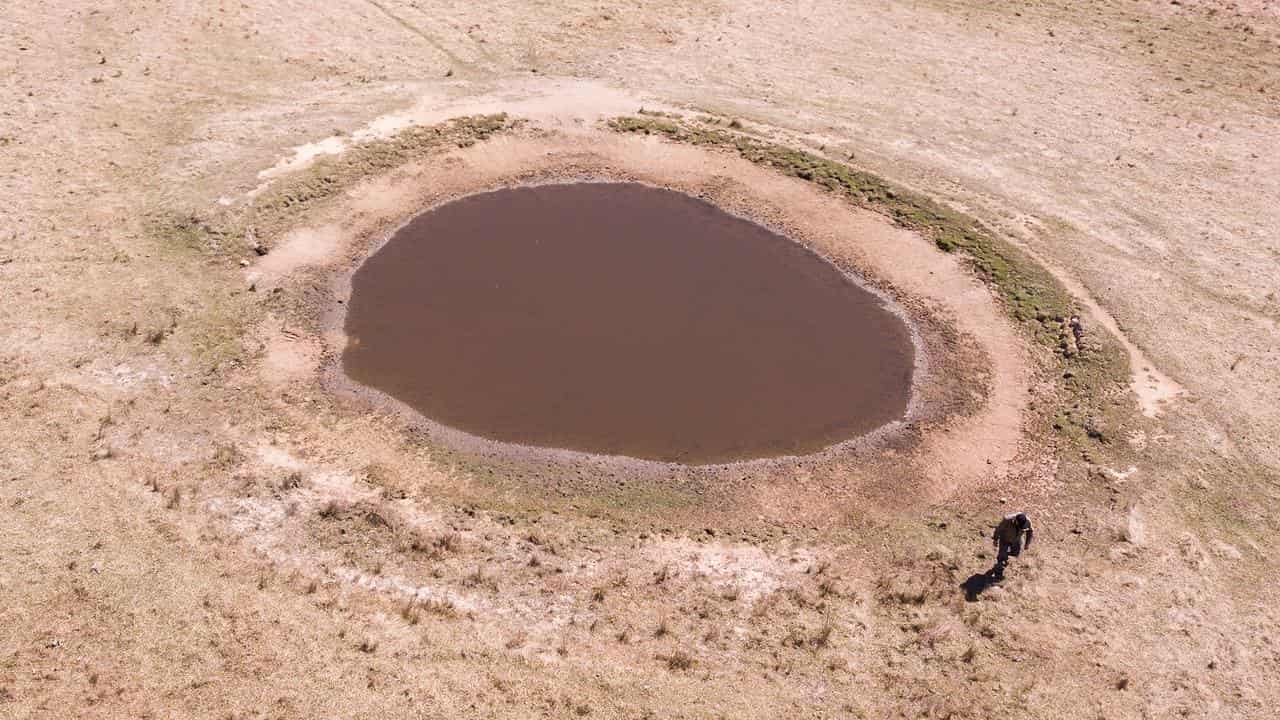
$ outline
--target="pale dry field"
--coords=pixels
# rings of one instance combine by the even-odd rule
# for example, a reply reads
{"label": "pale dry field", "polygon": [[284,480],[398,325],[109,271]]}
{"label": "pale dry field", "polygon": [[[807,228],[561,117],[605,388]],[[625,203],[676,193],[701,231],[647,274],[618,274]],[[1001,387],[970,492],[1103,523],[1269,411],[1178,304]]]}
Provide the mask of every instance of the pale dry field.
{"label": "pale dry field", "polygon": [[[726,717],[1272,718],[1280,701],[1280,585],[1275,541],[1280,477],[1280,10],[1272,1],[770,2],[304,2],[18,3],[0,15],[0,718]],[[414,210],[484,186],[581,176],[637,179],[688,189],[784,230],[887,288],[935,334],[938,382],[928,386],[939,409],[913,444],[804,464],[657,475],[607,463],[555,465],[438,445],[388,412],[371,412],[335,389],[333,362],[343,343],[333,301],[350,266]],[[604,130],[599,121],[643,108],[740,119],[750,131],[869,171],[968,213],[1033,256],[1073,293],[1092,337],[1131,361],[1134,381],[1104,388],[1110,426],[1082,441],[1055,432],[1043,415],[1068,386],[1051,352],[1030,345],[965,266],[907,230],[734,155]],[[324,204],[282,202],[311,164],[418,125],[496,111],[524,121],[489,138],[451,135],[404,162],[367,168]],[[1038,540],[1003,585],[968,603],[957,584],[988,566],[990,523],[1016,505],[1033,512]],[[266,197],[278,212],[250,238],[208,229]]]}

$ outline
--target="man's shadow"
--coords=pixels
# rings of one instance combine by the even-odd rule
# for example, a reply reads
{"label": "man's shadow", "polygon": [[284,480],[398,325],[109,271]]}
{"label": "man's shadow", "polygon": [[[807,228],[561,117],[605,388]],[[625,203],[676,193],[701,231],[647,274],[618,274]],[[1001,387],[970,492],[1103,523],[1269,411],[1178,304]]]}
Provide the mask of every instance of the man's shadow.
{"label": "man's shadow", "polygon": [[992,586],[998,584],[1002,578],[997,574],[997,568],[994,567],[984,573],[972,575],[959,585],[964,592],[966,601],[973,602],[979,599],[980,594]]}

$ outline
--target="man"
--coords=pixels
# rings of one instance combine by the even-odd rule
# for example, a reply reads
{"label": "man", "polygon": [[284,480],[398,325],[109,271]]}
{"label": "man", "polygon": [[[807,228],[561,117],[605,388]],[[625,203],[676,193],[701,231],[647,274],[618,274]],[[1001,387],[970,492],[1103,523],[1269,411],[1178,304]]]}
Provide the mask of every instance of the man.
{"label": "man", "polygon": [[[997,558],[994,570],[994,578],[1003,579],[1004,570],[1010,556],[1018,556],[1024,546],[1029,548],[1032,541],[1033,533],[1031,524],[1026,514],[1022,512],[1005,515],[993,532],[993,545],[997,551]],[[1025,532],[1025,546],[1023,539]]]}

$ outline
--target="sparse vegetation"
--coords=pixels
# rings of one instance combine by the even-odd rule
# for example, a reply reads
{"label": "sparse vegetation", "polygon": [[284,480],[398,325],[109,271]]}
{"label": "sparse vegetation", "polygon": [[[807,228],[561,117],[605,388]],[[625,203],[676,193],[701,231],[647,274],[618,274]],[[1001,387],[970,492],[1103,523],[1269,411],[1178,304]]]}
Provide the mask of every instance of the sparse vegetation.
{"label": "sparse vegetation", "polygon": [[1008,313],[1041,344],[1058,352],[1060,363],[1073,380],[1062,384],[1064,396],[1058,407],[1067,408],[1051,426],[1080,446],[1105,439],[1096,428],[1120,425],[1132,412],[1131,406],[1121,406],[1107,400],[1129,376],[1128,358],[1120,347],[1103,331],[1070,332],[1071,342],[1064,342],[1064,328],[1077,328],[1078,311],[1072,297],[1054,277],[1027,254],[973,218],[871,174],[821,156],[713,124],[671,116],[621,117],[610,119],[606,125],[618,132],[659,135],[677,142],[736,153],[744,159],[813,183],[857,205],[877,212],[933,241],[943,251],[964,254],[976,274],[999,294]]}
{"label": "sparse vegetation", "polygon": [[415,606],[425,612],[445,618],[452,618],[457,616],[458,612],[457,608],[451,600],[438,598],[428,598],[423,600],[416,600]]}
{"label": "sparse vegetation", "polygon": [[665,663],[668,669],[674,671],[687,671],[693,668],[696,663],[695,659],[687,653],[683,651],[676,651],[672,653],[659,655],[658,659]]}
{"label": "sparse vegetation", "polygon": [[654,580],[655,584],[660,585],[665,583],[668,579],[670,570],[668,565],[664,565],[655,573]]}
{"label": "sparse vegetation", "polygon": [[[896,186],[876,176],[802,150],[798,150],[742,134],[668,117],[617,117],[608,122],[614,130],[627,133],[660,134],[678,142],[731,150],[748,160],[809,181],[849,199],[853,203],[883,213],[901,225],[931,238],[941,250],[968,255],[977,273],[1000,292],[1013,316],[1035,328],[1037,336],[1057,346],[1059,325],[1074,314],[1073,301],[1060,284],[1022,252],[975,221],[932,200]],[[728,126],[736,130],[743,126],[735,119]]]}
{"label": "sparse vegetation", "polygon": [[317,512],[318,517],[328,520],[337,519],[341,517],[350,510],[350,504],[344,501],[336,499],[329,499],[322,504]]}
{"label": "sparse vegetation", "polygon": [[[246,209],[217,213],[172,211],[153,213],[149,224],[152,236],[170,239],[183,248],[214,255],[235,255],[248,248],[259,254],[269,254],[273,240],[302,214],[327,201],[369,176],[389,170],[447,147],[464,147],[517,127],[521,122],[499,113],[454,118],[438,125],[409,127],[388,139],[354,144],[341,155],[320,158],[307,170],[275,183]],[[252,244],[245,239],[253,236]]]}
{"label": "sparse vegetation", "polygon": [[416,601],[410,600],[401,610],[401,617],[408,625],[413,626],[418,624],[421,620],[421,612],[417,605]]}
{"label": "sparse vegetation", "polygon": [[483,565],[477,565],[472,573],[468,574],[463,580],[463,586],[470,588],[475,588],[488,587],[496,591],[497,588],[496,581],[485,574]]}
{"label": "sparse vegetation", "polygon": [[465,147],[516,127],[522,122],[503,113],[457,117],[436,125],[410,127],[387,139],[354,145],[340,156],[321,159],[307,177],[281,183],[259,199],[253,213],[261,226],[274,227],[272,220],[285,215],[295,215],[306,205],[324,200],[371,174],[392,169],[412,160],[437,151],[442,146]]}
{"label": "sparse vegetation", "polygon": [[[271,3],[135,3],[86,8],[59,0],[6,7],[9,95],[0,126],[0,318],[0,536],[0,717],[226,717],[802,717],[1266,716],[1276,704],[1275,401],[1275,173],[1276,19],[1222,0],[1163,3],[897,3],[871,11],[842,3],[453,4],[434,1],[317,5],[290,15]],[[508,183],[622,177],[707,193],[785,231],[795,198],[871,209],[934,244],[936,268],[969,267],[1029,339],[1014,400],[992,406],[973,383],[931,402],[965,407],[949,421],[912,423],[902,440],[833,459],[631,473],[612,460],[546,464],[525,454],[444,447],[443,437],[331,393],[344,341],[334,269],[356,260],[427,197],[451,197]],[[1013,241],[1015,234],[1094,294],[1151,362],[1190,390],[1155,419],[1133,415],[1127,354]],[[990,566],[989,520],[1012,509],[1032,509],[1043,535],[1000,584],[967,601],[961,582]],[[963,322],[985,292],[961,300],[906,290],[901,307],[942,324],[939,353],[996,347]],[[292,266],[281,241],[294,229],[340,227],[333,254]],[[641,91],[695,107],[615,119],[613,136],[584,120],[612,107],[637,107]],[[483,112],[509,102],[532,119],[479,114],[425,127],[400,124],[454,107]],[[313,140],[322,153],[305,169],[258,175]],[[985,407],[1011,430],[1000,440],[964,434]],[[878,469],[941,480],[917,494]],[[772,168],[768,198],[741,178]],[[859,169],[884,168],[919,193]],[[843,234],[843,216],[811,221]],[[917,456],[915,443],[958,458]]]}
{"label": "sparse vegetation", "polygon": [[462,546],[461,536],[454,531],[436,534],[418,526],[402,531],[400,542],[401,548],[416,553],[425,554],[429,559],[438,560],[446,555],[459,553]]}

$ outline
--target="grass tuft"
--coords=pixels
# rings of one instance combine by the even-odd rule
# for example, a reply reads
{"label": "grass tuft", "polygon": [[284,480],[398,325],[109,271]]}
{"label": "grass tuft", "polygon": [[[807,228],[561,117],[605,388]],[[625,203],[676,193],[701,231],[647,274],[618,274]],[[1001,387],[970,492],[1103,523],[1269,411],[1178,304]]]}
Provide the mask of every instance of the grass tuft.
{"label": "grass tuft", "polygon": [[666,664],[669,670],[676,671],[686,671],[692,669],[696,663],[695,659],[683,651],[675,651],[674,653],[658,655],[657,658]]}

